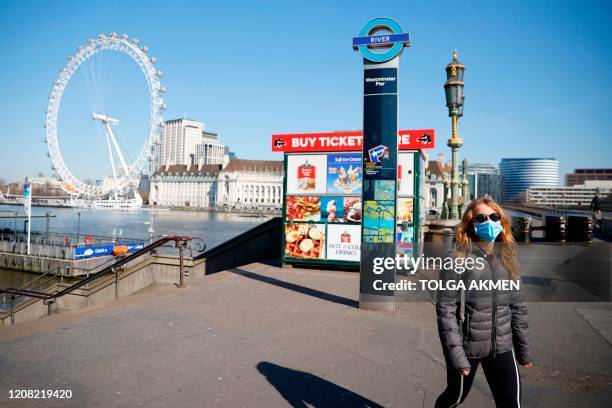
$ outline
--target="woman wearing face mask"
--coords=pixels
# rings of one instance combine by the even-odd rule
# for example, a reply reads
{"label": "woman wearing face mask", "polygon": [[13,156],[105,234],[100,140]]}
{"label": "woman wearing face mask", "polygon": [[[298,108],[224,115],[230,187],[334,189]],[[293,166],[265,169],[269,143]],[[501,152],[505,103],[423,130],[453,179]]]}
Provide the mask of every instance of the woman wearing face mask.
{"label": "woman wearing face mask", "polygon": [[470,391],[478,366],[481,364],[497,407],[521,407],[521,391],[518,364],[528,368],[533,366],[528,335],[527,310],[520,291],[494,288],[490,290],[470,290],[470,282],[495,282],[501,280],[519,281],[519,268],[516,251],[516,243],[511,234],[509,220],[499,205],[491,198],[481,198],[471,202],[455,232],[455,247],[453,257],[474,258],[473,267],[460,274],[451,270],[442,271],[441,279],[462,280],[467,290],[447,290],[439,293],[436,308],[438,329],[447,368],[447,387],[437,400],[435,407],[456,407],[464,401]]}

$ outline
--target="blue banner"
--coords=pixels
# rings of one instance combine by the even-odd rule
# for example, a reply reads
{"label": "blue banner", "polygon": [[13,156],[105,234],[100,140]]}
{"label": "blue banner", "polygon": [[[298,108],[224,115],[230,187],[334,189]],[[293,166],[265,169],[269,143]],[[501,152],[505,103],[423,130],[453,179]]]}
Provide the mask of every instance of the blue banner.
{"label": "blue banner", "polygon": [[386,34],[356,37],[353,38],[353,46],[364,45],[368,45],[391,44],[397,42],[409,42],[410,38],[409,33],[401,33],[397,34]]}
{"label": "blue banner", "polygon": [[75,248],[75,259],[84,259],[96,257],[107,256],[113,255],[115,248],[123,246],[127,247],[126,253],[132,253],[144,248],[144,242],[129,242],[127,243],[123,243],[100,245],[91,245],[79,247]]}

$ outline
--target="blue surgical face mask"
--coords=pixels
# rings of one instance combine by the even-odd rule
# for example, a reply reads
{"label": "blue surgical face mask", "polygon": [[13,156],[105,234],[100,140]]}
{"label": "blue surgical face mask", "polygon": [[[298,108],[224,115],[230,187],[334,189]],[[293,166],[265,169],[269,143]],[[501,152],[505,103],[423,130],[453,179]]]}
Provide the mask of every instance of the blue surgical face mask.
{"label": "blue surgical face mask", "polygon": [[499,234],[503,229],[500,221],[495,222],[488,220],[482,223],[478,223],[474,224],[475,232],[478,237],[484,241],[489,242],[494,241]]}

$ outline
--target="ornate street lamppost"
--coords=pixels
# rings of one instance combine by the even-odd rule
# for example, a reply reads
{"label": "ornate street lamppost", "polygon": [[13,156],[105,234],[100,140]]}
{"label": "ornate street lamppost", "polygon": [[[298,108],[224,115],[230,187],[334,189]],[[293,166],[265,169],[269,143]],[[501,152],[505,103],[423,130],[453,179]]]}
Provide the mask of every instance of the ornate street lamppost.
{"label": "ornate street lamppost", "polygon": [[465,68],[463,64],[459,62],[456,49],[453,53],[453,60],[445,67],[446,71],[447,79],[444,85],[446,98],[446,105],[449,111],[449,115],[452,119],[452,137],[448,140],[447,145],[451,148],[452,154],[451,189],[451,201],[450,210],[447,216],[448,219],[459,219],[460,216],[458,202],[459,189],[458,154],[459,149],[462,145],[462,139],[458,137],[458,119],[463,116],[464,97],[463,92],[464,84],[463,80]]}

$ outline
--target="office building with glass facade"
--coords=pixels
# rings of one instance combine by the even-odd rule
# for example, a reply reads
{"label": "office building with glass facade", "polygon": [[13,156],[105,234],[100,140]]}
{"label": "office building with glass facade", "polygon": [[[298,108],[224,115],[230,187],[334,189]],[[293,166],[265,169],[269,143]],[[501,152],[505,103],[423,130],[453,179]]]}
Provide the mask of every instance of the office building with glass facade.
{"label": "office building with glass facade", "polygon": [[531,187],[558,187],[559,183],[559,162],[553,158],[502,158],[499,167],[500,173],[503,177],[504,181],[503,201],[509,203],[515,202],[521,203],[526,201],[527,189]]}

